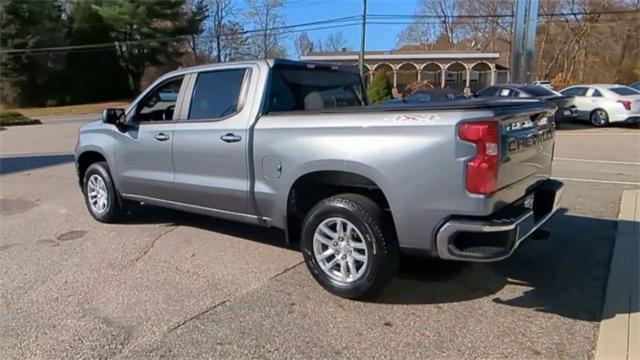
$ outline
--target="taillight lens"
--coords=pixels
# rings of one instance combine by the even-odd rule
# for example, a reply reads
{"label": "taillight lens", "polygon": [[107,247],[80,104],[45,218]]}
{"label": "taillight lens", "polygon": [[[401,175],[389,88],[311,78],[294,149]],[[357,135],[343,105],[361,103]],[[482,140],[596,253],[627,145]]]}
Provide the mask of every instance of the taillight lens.
{"label": "taillight lens", "polygon": [[625,100],[619,100],[618,102],[622,104],[627,111],[630,111],[631,109],[631,101]]}
{"label": "taillight lens", "polygon": [[459,135],[460,139],[474,143],[476,146],[476,156],[467,163],[466,174],[466,187],[468,192],[479,194],[490,194],[497,190],[497,181],[499,164],[498,149],[498,142],[499,136],[498,123],[494,121],[479,121],[477,122],[468,122],[462,123],[459,127]]}

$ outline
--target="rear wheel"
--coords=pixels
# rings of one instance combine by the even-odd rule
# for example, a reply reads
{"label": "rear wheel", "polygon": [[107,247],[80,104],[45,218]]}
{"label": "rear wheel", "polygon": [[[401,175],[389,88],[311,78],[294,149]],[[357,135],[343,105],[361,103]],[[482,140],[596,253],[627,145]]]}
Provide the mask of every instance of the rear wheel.
{"label": "rear wheel", "polygon": [[599,127],[608,125],[609,121],[609,119],[608,115],[606,111],[602,109],[595,109],[590,115],[590,121],[594,126]]}
{"label": "rear wheel", "polygon": [[342,194],[322,200],[311,209],[306,218],[303,225],[301,244],[306,265],[313,276],[324,288],[335,295],[347,298],[361,298],[375,295],[393,276],[397,270],[399,253],[396,239],[381,208],[369,198],[355,194]]}
{"label": "rear wheel", "polygon": [[83,184],[83,191],[86,205],[91,215],[97,220],[101,222],[113,222],[119,220],[124,216],[125,212],[120,203],[106,162],[96,162],[88,167],[84,175]]}

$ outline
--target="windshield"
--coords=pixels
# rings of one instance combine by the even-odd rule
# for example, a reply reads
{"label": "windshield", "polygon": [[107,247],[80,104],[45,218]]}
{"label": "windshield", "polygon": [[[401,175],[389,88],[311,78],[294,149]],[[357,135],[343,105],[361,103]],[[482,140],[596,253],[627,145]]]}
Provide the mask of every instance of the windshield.
{"label": "windshield", "polygon": [[266,113],[288,111],[319,110],[341,107],[366,105],[366,100],[360,78],[356,72],[352,72],[330,66],[322,67],[310,65],[306,66],[282,64],[274,66],[272,73],[268,99]]}
{"label": "windshield", "polygon": [[621,87],[615,87],[608,89],[611,91],[617,94],[622,96],[635,95],[639,95],[640,91],[633,89],[634,88],[619,86]]}

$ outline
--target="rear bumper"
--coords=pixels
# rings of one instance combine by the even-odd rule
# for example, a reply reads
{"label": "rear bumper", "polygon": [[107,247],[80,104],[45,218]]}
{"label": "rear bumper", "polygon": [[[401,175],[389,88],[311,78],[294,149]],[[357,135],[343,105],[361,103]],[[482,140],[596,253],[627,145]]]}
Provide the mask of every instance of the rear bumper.
{"label": "rear bumper", "polygon": [[577,119],[579,114],[579,113],[576,107],[572,106],[573,107],[565,108],[560,108],[556,111],[555,115],[555,119],[558,120],[570,120]]}
{"label": "rear bumper", "polygon": [[635,113],[625,112],[627,113],[623,113],[611,114],[609,120],[610,123],[633,123],[640,122],[640,113]]}
{"label": "rear bumper", "polygon": [[546,222],[558,209],[562,191],[563,183],[553,180],[548,180],[534,191],[515,203],[488,217],[479,218],[461,217],[452,218],[441,226],[436,235],[436,244],[438,256],[443,259],[484,262],[501,260],[511,255],[520,243]]}

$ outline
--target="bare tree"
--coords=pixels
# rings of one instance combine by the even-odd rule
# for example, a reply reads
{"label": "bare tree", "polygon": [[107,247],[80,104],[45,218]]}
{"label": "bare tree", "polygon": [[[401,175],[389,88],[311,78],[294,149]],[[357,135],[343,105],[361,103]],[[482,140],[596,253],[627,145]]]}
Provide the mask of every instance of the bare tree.
{"label": "bare tree", "polygon": [[209,25],[212,36],[213,43],[215,46],[215,59],[218,63],[223,61],[223,54],[230,50],[224,48],[225,44],[225,30],[229,30],[228,22],[236,15],[232,0],[209,0],[209,15],[210,23]]}
{"label": "bare tree", "polygon": [[435,35],[434,25],[432,24],[419,21],[415,21],[409,25],[398,35],[397,46],[399,48],[410,46],[416,46],[420,48],[424,48],[426,50],[433,50],[432,46],[435,41],[434,33]]}
{"label": "bare tree", "polygon": [[243,26],[240,22],[231,20],[224,23],[221,30],[222,35],[221,37],[219,57],[222,63],[223,62],[243,60],[251,58],[249,50],[249,40],[245,34]]}
{"label": "bare tree", "polygon": [[327,51],[338,52],[343,50],[347,48],[347,41],[344,37],[343,33],[340,31],[330,33],[324,41],[322,47],[323,51]]}
{"label": "bare tree", "polygon": [[306,32],[301,32],[296,38],[294,42],[296,52],[299,58],[307,54],[313,50],[314,46],[313,41],[311,40]]}
{"label": "bare tree", "polygon": [[282,44],[283,38],[281,31],[274,29],[283,26],[285,22],[285,18],[282,12],[283,0],[246,0],[249,10],[245,13],[246,23],[250,25],[257,33],[249,37],[249,52],[253,58],[260,59],[279,57],[285,56],[286,52]]}
{"label": "bare tree", "polygon": [[201,36],[205,31],[206,26],[205,21],[207,18],[208,9],[205,0],[193,0],[186,4],[187,8],[186,13],[185,26],[189,35],[187,37],[187,43],[193,57],[193,62],[196,64],[200,63],[200,55],[199,53]]}

